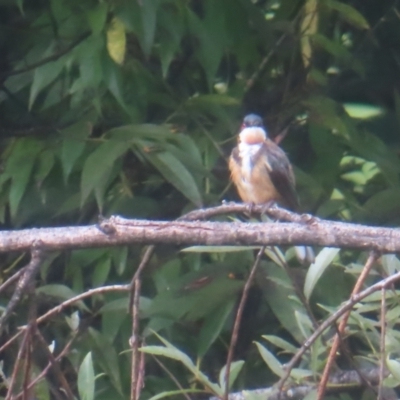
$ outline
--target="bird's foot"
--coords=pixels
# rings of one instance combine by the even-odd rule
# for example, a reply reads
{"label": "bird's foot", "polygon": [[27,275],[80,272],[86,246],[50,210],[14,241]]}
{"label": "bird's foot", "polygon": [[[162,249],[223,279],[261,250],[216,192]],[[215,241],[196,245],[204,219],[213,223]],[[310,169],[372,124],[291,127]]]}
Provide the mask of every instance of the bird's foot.
{"label": "bird's foot", "polygon": [[262,215],[268,215],[268,210],[269,210],[274,207],[275,207],[276,203],[274,200],[270,200],[262,205],[261,214]]}

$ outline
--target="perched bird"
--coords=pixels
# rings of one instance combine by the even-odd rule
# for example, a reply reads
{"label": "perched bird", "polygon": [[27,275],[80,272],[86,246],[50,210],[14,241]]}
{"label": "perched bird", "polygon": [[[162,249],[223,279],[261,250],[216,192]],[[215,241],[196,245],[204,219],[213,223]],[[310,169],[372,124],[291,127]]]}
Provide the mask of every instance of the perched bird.
{"label": "perched bird", "polygon": [[[229,168],[231,172],[231,178],[237,189],[240,197],[244,202],[258,205],[276,202],[296,212],[299,206],[297,194],[295,188],[295,179],[291,165],[286,155],[282,149],[271,140],[268,137],[261,117],[255,114],[249,114],[244,118],[238,138],[238,145],[233,149],[229,161]],[[313,261],[314,255],[311,248],[306,248],[302,247],[297,249],[298,255],[303,261]]]}

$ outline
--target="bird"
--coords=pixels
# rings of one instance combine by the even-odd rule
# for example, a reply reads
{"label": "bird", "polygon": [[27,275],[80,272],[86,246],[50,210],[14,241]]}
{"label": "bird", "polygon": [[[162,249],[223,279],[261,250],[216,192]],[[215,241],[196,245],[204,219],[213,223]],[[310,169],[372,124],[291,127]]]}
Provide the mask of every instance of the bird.
{"label": "bird", "polygon": [[[256,114],[248,114],[243,120],[238,138],[238,144],[232,151],[229,161],[229,167],[232,180],[242,201],[254,205],[264,205],[269,206],[273,203],[277,203],[290,210],[297,211],[299,207],[299,203],[295,185],[295,179],[291,163],[283,150],[269,138],[261,117]],[[313,262],[314,254],[311,248],[302,246],[295,249],[299,259],[303,262],[306,261]]]}

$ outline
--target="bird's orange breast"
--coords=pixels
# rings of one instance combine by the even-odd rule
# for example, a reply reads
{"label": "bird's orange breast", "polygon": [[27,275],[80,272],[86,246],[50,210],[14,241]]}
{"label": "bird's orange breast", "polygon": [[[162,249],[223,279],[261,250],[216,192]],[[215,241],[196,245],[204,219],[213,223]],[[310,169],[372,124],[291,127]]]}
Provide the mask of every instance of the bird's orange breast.
{"label": "bird's orange breast", "polygon": [[268,162],[266,154],[262,154],[255,158],[254,164],[251,159],[247,159],[240,158],[239,152],[233,152],[229,161],[229,166],[231,173],[231,179],[237,188],[239,195],[244,202],[258,204],[263,204],[272,201],[280,201],[281,197],[271,180],[267,169]]}

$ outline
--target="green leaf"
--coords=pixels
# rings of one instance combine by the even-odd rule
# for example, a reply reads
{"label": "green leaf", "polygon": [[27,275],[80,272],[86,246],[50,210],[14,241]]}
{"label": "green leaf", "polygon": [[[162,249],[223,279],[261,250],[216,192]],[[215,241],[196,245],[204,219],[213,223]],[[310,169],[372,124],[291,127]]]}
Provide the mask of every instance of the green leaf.
{"label": "green leaf", "polygon": [[386,360],[386,365],[390,372],[397,381],[399,384],[400,380],[400,362],[396,360],[390,359],[389,360],[389,356]]}
{"label": "green leaf", "polygon": [[[62,299],[63,300],[68,300],[78,295],[75,292],[67,286],[60,284],[50,284],[39,287],[36,291],[37,294],[42,294]],[[84,302],[80,300],[75,303],[74,304],[80,308],[88,312],[90,311],[88,307],[84,303]]]}
{"label": "green leaf", "polygon": [[165,339],[156,333],[154,333],[163,343],[166,347],[158,346],[146,346],[141,348],[140,350],[148,353],[156,355],[160,355],[177,360],[184,364],[186,368],[192,372],[195,377],[207,387],[213,391],[216,395],[221,396],[223,392],[217,384],[211,382],[206,375],[199,370],[193,363],[189,357],[184,353],[178,349]]}
{"label": "green leaf", "polygon": [[85,357],[81,364],[79,369],[77,382],[79,395],[81,400],[94,400],[95,384],[95,377],[91,351]]}
{"label": "green leaf", "polygon": [[96,266],[92,275],[92,287],[99,287],[103,285],[106,281],[108,277],[111,267],[111,259],[110,257],[106,257],[98,262]]}
{"label": "green leaf", "polygon": [[331,39],[321,34],[315,34],[312,38],[313,42],[335,57],[339,60],[343,62],[349,67],[361,75],[364,75],[365,70],[363,64],[356,58],[353,55],[344,45]]}
{"label": "green leaf", "polygon": [[112,168],[117,159],[118,159],[127,151],[127,147],[126,143],[111,140],[110,139],[96,148],[87,158],[82,171],[81,186],[81,204],[84,204],[91,192],[103,184],[107,179]]}
{"label": "green leaf", "polygon": [[289,353],[296,353],[298,349],[290,343],[283,339],[277,336],[271,335],[263,335],[262,337],[277,347],[282,349]]}
{"label": "green leaf", "polygon": [[159,393],[156,395],[149,398],[148,400],[158,400],[167,397],[174,396],[186,393],[207,393],[206,391],[197,389],[182,389],[180,390],[166,391]]}
{"label": "green leaf", "polygon": [[[69,56],[65,55],[54,61],[48,62],[36,68],[34,74],[33,80],[30,92],[29,103],[29,110],[31,110],[34,103],[39,93],[57,78],[66,65],[66,61]],[[53,55],[53,49],[56,47],[53,43],[43,55],[43,58]]]}
{"label": "green leaf", "polygon": [[193,177],[184,165],[174,156],[170,153],[162,152],[144,153],[145,156],[161,174],[165,179],[169,182],[186,197],[196,205],[196,206],[201,207],[202,203],[202,199],[199,190]]}
{"label": "green leaf", "polygon": [[205,318],[203,325],[200,331],[197,343],[197,353],[200,358],[204,356],[212,344],[213,344],[220,334],[228,318],[231,313],[236,302],[236,299],[232,299],[218,308],[212,313]]}
{"label": "green leaf", "polygon": [[282,377],[285,373],[284,369],[282,365],[274,355],[262,345],[258,342],[254,342],[256,345],[263,359],[273,373],[280,377]]}
{"label": "green leaf", "polygon": [[108,7],[107,3],[103,2],[98,4],[94,8],[87,11],[87,17],[89,24],[90,27],[92,31],[93,35],[98,35],[103,31],[106,21],[107,17]]}
{"label": "green leaf", "polygon": [[354,8],[348,4],[334,0],[324,0],[324,4],[330,8],[338,12],[341,17],[342,18],[355,27],[362,29],[369,29],[369,25],[367,21],[361,13],[360,13]]}
{"label": "green leaf", "polygon": [[82,154],[84,149],[85,149],[87,137],[91,134],[91,126],[90,122],[85,120],[81,120],[69,127],[61,131],[61,134],[64,138],[62,142],[61,155],[61,161],[63,169],[63,173],[65,184],[68,180],[68,178],[76,162]]}
{"label": "green leaf", "polygon": [[158,0],[149,0],[141,3],[141,8],[142,26],[142,30],[143,34],[141,42],[143,51],[147,57],[150,55],[154,40],[156,28],[156,19],[159,2]]}
{"label": "green leaf", "polygon": [[374,118],[381,116],[385,113],[385,109],[383,107],[370,104],[362,103],[344,103],[343,106],[349,116],[356,119],[366,120]]}
{"label": "green leaf", "polygon": [[304,289],[304,293],[308,301],[315,286],[323,273],[328,266],[329,266],[340,250],[339,248],[332,248],[326,247],[316,256],[315,261],[308,270],[305,281]]}
{"label": "green leaf", "polygon": [[260,247],[254,246],[191,246],[180,250],[181,252],[192,253],[217,253],[238,252],[256,250],[260,249]]}
{"label": "green leaf", "polygon": [[16,141],[11,153],[7,160],[5,169],[3,173],[3,180],[10,176],[12,180],[9,197],[11,216],[14,218],[18,210],[19,205],[23,196],[26,192],[36,159],[43,147],[41,142],[30,139],[21,139]]}
{"label": "green leaf", "polygon": [[121,395],[123,394],[121,378],[120,373],[119,361],[117,353],[115,348],[112,344],[104,335],[92,328],[89,328],[90,337],[91,336],[96,347],[96,353],[97,357],[96,360],[101,366],[103,370],[109,377],[114,387]]}
{"label": "green leaf", "polygon": [[110,56],[117,64],[122,64],[124,60],[125,56],[126,48],[126,37],[125,26],[123,22],[118,18],[114,17],[110,23],[110,25],[107,31],[107,49]]}
{"label": "green leaf", "polygon": [[[230,367],[229,388],[230,389],[231,389],[245,362],[243,360],[239,360],[231,363]],[[226,364],[221,370],[219,376],[219,384],[222,390],[225,391],[226,389],[226,383],[225,379],[226,369]]]}
{"label": "green leaf", "polygon": [[53,151],[49,149],[47,149],[42,152],[41,153],[38,158],[38,164],[37,168],[35,172],[35,181],[39,183],[39,185],[43,182],[48,175],[52,169],[55,163],[55,160]]}

